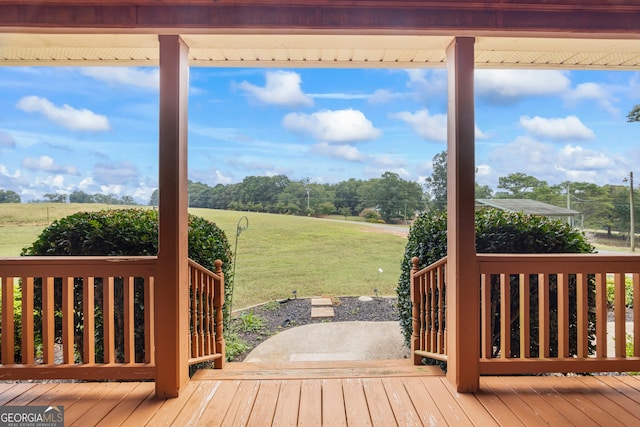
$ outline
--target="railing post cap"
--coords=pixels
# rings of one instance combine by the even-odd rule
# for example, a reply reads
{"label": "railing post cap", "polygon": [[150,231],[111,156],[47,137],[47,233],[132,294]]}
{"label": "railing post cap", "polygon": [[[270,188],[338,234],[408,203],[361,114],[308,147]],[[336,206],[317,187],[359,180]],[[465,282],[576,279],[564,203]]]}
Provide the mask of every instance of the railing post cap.
{"label": "railing post cap", "polygon": [[418,269],[419,267],[420,261],[419,257],[412,257],[411,261],[413,266],[413,268]]}
{"label": "railing post cap", "polygon": [[216,259],[214,262],[214,265],[217,271],[221,269],[223,263],[220,259]]}

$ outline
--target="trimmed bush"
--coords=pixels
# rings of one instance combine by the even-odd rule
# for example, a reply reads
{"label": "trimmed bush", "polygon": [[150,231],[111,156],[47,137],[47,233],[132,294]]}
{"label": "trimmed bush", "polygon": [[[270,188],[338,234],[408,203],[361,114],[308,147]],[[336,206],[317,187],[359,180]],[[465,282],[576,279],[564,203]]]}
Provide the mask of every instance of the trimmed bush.
{"label": "trimmed bush", "polygon": [[[131,209],[76,213],[56,221],[44,230],[30,247],[23,249],[21,256],[129,256],[158,255],[158,212],[153,210]],[[189,257],[211,271],[215,271],[214,260],[222,259],[225,276],[225,309],[230,296],[232,263],[231,248],[223,231],[214,223],[193,215],[189,215]],[[144,357],[144,287],[142,281],[136,280],[134,287],[134,305],[136,344],[136,361],[142,361]],[[77,278],[74,283],[75,333],[76,350],[81,358],[83,337],[82,328],[82,279]],[[122,287],[116,278],[115,295],[116,330],[122,327],[124,321]],[[96,332],[97,338],[102,336],[102,285],[96,278]],[[41,286],[35,286],[36,342],[41,342]],[[60,286],[56,282],[54,299],[56,308],[56,335],[60,337],[62,324],[60,316],[61,300]],[[96,339],[96,357],[98,362],[102,361],[102,339]],[[122,355],[124,345],[122,336],[116,343],[118,358]]]}
{"label": "trimmed bush", "polygon": [[[542,217],[501,211],[496,209],[477,210],[475,217],[476,229],[476,249],[478,253],[590,253],[595,250],[587,241],[583,233],[570,227],[567,223]],[[424,268],[447,255],[447,219],[446,212],[425,212],[419,216],[411,227],[402,264],[402,269],[397,288],[400,321],[406,344],[409,345],[412,332],[412,305],[410,297],[410,282],[411,260],[414,256],[420,258],[420,268]],[[552,324],[556,322],[554,300],[557,294],[555,277],[551,276],[550,292]],[[512,306],[512,313],[517,313],[518,295],[517,278],[512,276],[511,296]],[[519,333],[516,323],[512,330],[511,354],[519,352]],[[533,355],[537,354],[537,318],[532,316],[532,338],[531,343]],[[531,312],[537,312],[537,287],[532,285]],[[569,283],[570,302],[575,303],[575,276]],[[576,314],[574,308],[570,312],[571,334],[575,335]],[[499,294],[499,285],[492,280],[492,299],[497,299]],[[570,337],[570,352],[575,352],[575,337]],[[593,322],[590,320],[590,333],[593,333]],[[558,339],[552,333],[551,340]],[[593,291],[588,297],[593,300]],[[594,284],[590,284],[591,291]]]}

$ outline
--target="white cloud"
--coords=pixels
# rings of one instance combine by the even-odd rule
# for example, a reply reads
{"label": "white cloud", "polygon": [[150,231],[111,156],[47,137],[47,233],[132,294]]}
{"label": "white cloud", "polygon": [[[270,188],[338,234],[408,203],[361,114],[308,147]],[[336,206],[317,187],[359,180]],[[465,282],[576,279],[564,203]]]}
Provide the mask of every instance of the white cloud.
{"label": "white cloud", "polygon": [[567,72],[555,70],[488,70],[482,69],[475,72],[475,86],[478,95],[496,101],[511,101],[529,96],[554,95],[562,94],[569,89],[571,83]]}
{"label": "white cloud", "polygon": [[562,141],[577,140],[588,140],[595,139],[595,133],[583,124],[577,116],[568,116],[564,118],[544,118],[537,116],[531,118],[527,116],[520,116],[520,123],[530,134],[539,137]]}
{"label": "white cloud", "polygon": [[227,176],[220,171],[219,170],[215,170],[214,174],[215,178],[214,181],[214,185],[220,184],[227,185],[232,183],[233,182],[233,178],[231,176]]}
{"label": "white cloud", "polygon": [[311,135],[318,141],[332,143],[345,143],[370,140],[377,138],[381,135],[381,131],[373,126],[372,121],[371,123],[361,111],[350,109],[344,110],[323,110],[311,114],[297,113],[288,113],[283,119],[282,123],[285,129],[292,131],[307,133]]}
{"label": "white cloud", "polygon": [[279,70],[275,71],[268,71],[266,74],[266,80],[265,87],[260,87],[244,81],[236,86],[251,95],[261,102],[266,104],[286,106],[288,107],[309,106],[313,106],[313,99],[304,93],[301,88],[301,78],[298,73]]}
{"label": "white cloud", "polygon": [[107,185],[100,185],[100,189],[101,193],[105,195],[109,195],[114,194],[118,196],[122,193],[123,189],[122,185],[116,184],[111,184]]}
{"label": "white cloud", "polygon": [[80,69],[82,74],[107,83],[111,85],[119,85],[132,86],[155,90],[159,90],[159,69],[153,68],[113,67],[84,67]]}
{"label": "white cloud", "polygon": [[[491,165],[490,170],[490,177],[483,177],[479,182],[486,183],[495,187],[497,183],[497,177],[519,172],[531,175],[552,185],[569,180],[574,181],[592,182],[601,185],[607,183],[620,181],[620,170],[628,170],[629,162],[620,155],[612,155],[602,151],[596,151],[573,145],[558,147],[551,143],[544,143],[526,136],[518,138],[512,142],[496,148],[488,154],[487,163]],[[487,182],[491,177],[495,182]]]}
{"label": "white cloud", "polygon": [[114,162],[110,163],[96,163],[94,167],[94,180],[102,185],[121,185],[129,183],[137,183],[139,175],[137,168],[135,165],[129,162]]}
{"label": "white cloud", "polygon": [[392,155],[370,155],[370,161],[380,168],[386,168],[389,170],[403,168],[408,165],[407,161],[403,158],[398,156]]}
{"label": "white cloud", "polygon": [[371,104],[377,104],[375,105],[384,104],[390,102],[398,98],[403,98],[407,95],[400,93],[396,93],[386,89],[377,89],[373,94],[368,97],[368,102]]}
{"label": "white cloud", "polygon": [[15,140],[10,133],[0,130],[0,148],[15,148],[16,144]]}
{"label": "white cloud", "polygon": [[326,142],[321,142],[313,146],[312,150],[316,153],[329,157],[358,162],[364,161],[366,156],[357,149],[357,148],[350,145],[330,144]]}
{"label": "white cloud", "polygon": [[20,99],[16,106],[20,109],[28,113],[39,112],[53,122],[71,130],[78,131],[106,131],[110,129],[110,125],[106,116],[97,114],[87,109],[76,109],[66,104],[61,107],[55,105],[45,98],[41,98],[36,96],[28,96]]}
{"label": "white cloud", "polygon": [[70,166],[65,166],[57,165],[51,157],[45,155],[37,158],[28,157],[22,160],[22,166],[27,169],[38,172],[45,172],[47,173],[58,174],[79,175],[77,168]]}
{"label": "white cloud", "polygon": [[558,160],[559,163],[565,165],[570,165],[571,169],[575,171],[605,171],[611,169],[616,169],[616,161],[618,160],[608,156],[604,153],[586,149],[580,146],[567,145],[560,150]]}
{"label": "white cloud", "polygon": [[356,100],[367,99],[371,96],[367,94],[361,94],[339,93],[318,93],[316,94],[308,94],[308,96],[312,98],[325,99],[349,100]]}
{"label": "white cloud", "polygon": [[584,101],[594,101],[604,110],[613,115],[617,115],[619,111],[613,104],[618,101],[613,95],[613,89],[602,84],[591,82],[578,84],[576,88],[571,90],[565,94],[565,100],[568,105],[573,106]]}
{"label": "white cloud", "polygon": [[447,72],[443,69],[406,69],[405,71],[409,79],[406,84],[407,88],[412,91],[413,95],[420,101],[431,100],[435,97],[439,97],[447,94]]}
{"label": "white cloud", "polygon": [[16,178],[20,177],[21,173],[19,169],[16,170],[13,174],[9,172],[8,168],[4,165],[0,163],[0,175],[3,176],[11,178]]}
{"label": "white cloud", "polygon": [[430,114],[427,109],[422,109],[415,113],[405,112],[391,113],[391,117],[402,121],[409,125],[418,135],[427,140],[446,143],[447,139],[447,118],[445,114]]}

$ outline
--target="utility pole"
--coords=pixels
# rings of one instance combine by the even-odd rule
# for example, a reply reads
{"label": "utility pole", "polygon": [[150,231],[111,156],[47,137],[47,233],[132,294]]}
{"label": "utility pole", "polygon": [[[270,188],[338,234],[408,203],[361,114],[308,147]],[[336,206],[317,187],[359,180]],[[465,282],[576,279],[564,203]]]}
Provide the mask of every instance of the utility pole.
{"label": "utility pole", "polygon": [[629,181],[630,185],[630,199],[629,197],[630,203],[630,243],[631,251],[634,252],[635,250],[635,217],[634,212],[635,208],[634,197],[633,174],[633,172],[631,171],[627,180],[627,176],[622,181],[625,182]]}

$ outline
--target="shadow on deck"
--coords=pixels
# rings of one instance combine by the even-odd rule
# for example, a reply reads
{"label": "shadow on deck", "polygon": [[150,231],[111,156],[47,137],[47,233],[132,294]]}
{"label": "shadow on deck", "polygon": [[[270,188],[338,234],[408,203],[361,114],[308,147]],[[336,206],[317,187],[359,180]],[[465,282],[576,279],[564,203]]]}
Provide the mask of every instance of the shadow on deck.
{"label": "shadow on deck", "polygon": [[640,425],[640,378],[633,376],[600,376],[566,377],[545,376],[481,377],[481,392],[470,394],[459,394],[449,385],[439,368],[411,365],[407,359],[386,361],[301,363],[283,365],[229,364],[222,370],[198,371],[179,398],[163,400],[154,397],[154,382],[54,383],[0,383],[0,405],[60,405],[65,407],[65,425],[154,425],[261,426],[272,425],[293,426],[300,425],[352,426],[379,425],[383,426],[460,425],[581,425]]}

